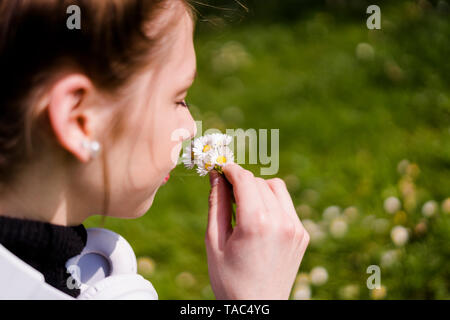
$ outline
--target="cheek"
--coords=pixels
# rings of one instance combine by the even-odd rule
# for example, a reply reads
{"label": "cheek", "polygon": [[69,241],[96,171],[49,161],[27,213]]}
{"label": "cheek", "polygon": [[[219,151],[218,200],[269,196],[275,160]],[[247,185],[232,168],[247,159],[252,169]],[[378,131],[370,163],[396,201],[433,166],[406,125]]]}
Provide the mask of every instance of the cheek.
{"label": "cheek", "polygon": [[135,128],[130,130],[115,148],[113,156],[110,160],[112,177],[111,184],[114,188],[113,207],[122,212],[138,214],[143,214],[151,204],[154,195],[171,169],[175,168],[182,146],[182,141],[190,133],[182,127],[182,113],[174,107],[172,112],[155,112],[151,116],[150,112],[140,119],[141,123],[137,122]]}
{"label": "cheek", "polygon": [[153,152],[158,155],[157,163],[166,170],[169,168],[169,170],[176,166],[182,146],[182,142],[188,133],[186,130],[177,126],[176,118],[173,117],[171,118],[162,119],[160,123],[163,124],[159,129],[155,134],[156,139],[155,148],[153,148]]}
{"label": "cheek", "polygon": [[169,103],[158,103],[154,103],[150,104],[135,117],[129,119],[129,125],[126,135],[117,149],[117,159],[113,159],[114,167],[120,165],[123,169],[121,174],[129,172],[131,182],[131,186],[136,192],[139,189],[153,189],[160,185],[166,175],[176,166],[181,150],[183,140],[190,137],[190,132],[185,127],[186,111],[180,108],[175,107]]}
{"label": "cheek", "polygon": [[110,161],[111,172],[114,176],[115,180],[121,188],[124,194],[129,193],[150,192],[158,187],[170,167],[169,159],[170,147],[170,135],[166,133],[167,129],[152,113],[150,109],[141,113],[139,117],[133,118],[130,116],[126,130],[118,143],[114,146]]}
{"label": "cheek", "polygon": [[182,142],[190,138],[191,132],[187,127],[186,122],[189,118],[186,113],[186,111],[181,108],[169,107],[169,112],[160,112],[155,118],[154,127],[152,128],[154,145],[153,152],[159,155],[158,160],[159,163],[165,163],[164,168],[168,164],[171,170],[176,165],[182,148]]}

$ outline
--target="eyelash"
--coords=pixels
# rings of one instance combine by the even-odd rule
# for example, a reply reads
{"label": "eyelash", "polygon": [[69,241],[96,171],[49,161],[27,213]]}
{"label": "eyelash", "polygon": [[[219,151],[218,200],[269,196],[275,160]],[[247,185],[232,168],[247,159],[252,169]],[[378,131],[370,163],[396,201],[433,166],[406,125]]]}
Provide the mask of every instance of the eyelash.
{"label": "eyelash", "polygon": [[186,100],[184,100],[180,102],[177,102],[177,105],[180,105],[184,107],[189,108],[189,105]]}

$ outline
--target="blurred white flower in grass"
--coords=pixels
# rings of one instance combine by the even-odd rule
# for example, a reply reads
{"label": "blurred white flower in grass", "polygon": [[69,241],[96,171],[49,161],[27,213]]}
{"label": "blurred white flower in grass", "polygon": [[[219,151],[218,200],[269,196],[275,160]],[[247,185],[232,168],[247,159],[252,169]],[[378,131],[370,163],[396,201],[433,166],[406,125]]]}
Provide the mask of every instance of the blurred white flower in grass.
{"label": "blurred white flower in grass", "polygon": [[322,215],[324,220],[329,221],[330,221],[336,218],[340,215],[340,207],[338,206],[333,205],[328,207],[324,210]]}
{"label": "blurred white flower in grass", "polygon": [[407,166],[406,171],[406,176],[407,174],[410,178],[415,179],[419,176],[420,172],[420,168],[417,163],[411,163]]}
{"label": "blurred white flower in grass", "polygon": [[422,214],[426,217],[428,218],[434,216],[437,212],[438,208],[438,204],[436,201],[432,200],[428,201],[422,206]]}
{"label": "blurred white flower in grass", "polygon": [[326,283],[328,279],[328,274],[327,270],[324,267],[320,266],[316,266],[318,267],[314,267],[310,272],[309,276],[312,284],[318,286],[320,286]]}
{"label": "blurred white flower in grass", "polygon": [[420,237],[425,235],[427,231],[428,227],[426,221],[421,221],[414,227],[414,231],[415,235]]}
{"label": "blurred white flower in grass", "polygon": [[313,221],[309,219],[303,219],[302,223],[304,227],[307,231],[310,236],[310,241],[312,245],[318,244],[319,243],[324,239],[326,235],[325,233],[319,225]]}
{"label": "blurred white flower in grass", "polygon": [[382,254],[380,263],[382,267],[387,268],[388,268],[395,264],[398,260],[400,256],[400,252],[397,250],[388,250]]}
{"label": "blurred white flower in grass", "polygon": [[401,203],[399,199],[396,197],[392,196],[385,199],[384,203],[384,207],[385,211],[391,214],[393,214],[397,212],[401,207]]}
{"label": "blurred white flower in grass", "polygon": [[351,206],[347,208],[343,211],[344,218],[345,217],[348,222],[352,222],[352,221],[356,220],[359,214],[358,210],[355,206]]}
{"label": "blurred white flower in grass", "polygon": [[178,285],[182,287],[188,288],[193,286],[196,282],[196,281],[195,277],[189,272],[185,271],[177,275],[176,279],[175,280]]}
{"label": "blurred white flower in grass", "polygon": [[302,272],[296,276],[295,282],[295,286],[300,285],[304,285],[309,284],[310,280],[310,277],[308,273]]}
{"label": "blurred white flower in grass", "polygon": [[293,293],[293,299],[296,300],[310,300],[311,298],[311,290],[308,284],[302,284],[295,287]]}
{"label": "blurred white flower in grass", "polygon": [[356,48],[356,57],[361,60],[373,60],[375,53],[374,49],[373,48],[370,44],[366,43],[359,43]]}
{"label": "blurred white flower in grass", "polygon": [[232,142],[232,137],[225,134],[214,133],[196,138],[193,142],[193,148],[189,144],[185,149],[183,156],[183,162],[188,169],[192,169],[197,164],[196,172],[201,176],[208,174],[212,169],[215,169],[222,174],[222,168],[228,164],[234,161],[234,155],[232,150],[227,146]]}
{"label": "blurred white flower in grass", "polygon": [[341,218],[337,218],[333,220],[330,226],[330,234],[335,238],[340,238],[344,237],[347,232],[348,228],[347,222],[343,219]]}
{"label": "blurred white flower in grass", "polygon": [[141,257],[137,259],[137,265],[138,273],[144,276],[151,276],[154,272],[155,268],[155,264],[154,260],[149,257]]}
{"label": "blurred white flower in grass", "polygon": [[403,246],[408,242],[409,236],[408,230],[405,227],[401,226],[395,226],[391,231],[391,238],[393,242],[396,246]]}
{"label": "blurred white flower in grass", "polygon": [[370,290],[370,295],[372,299],[376,300],[380,300],[385,298],[387,293],[387,290],[385,286],[381,285],[379,289],[374,289]]}
{"label": "blurred white flower in grass", "polygon": [[398,173],[402,174],[400,175],[405,175],[407,171],[407,169],[410,164],[409,160],[405,159],[403,159],[398,163],[397,168]]}
{"label": "blurred white flower in grass", "polygon": [[359,286],[356,284],[349,284],[339,289],[338,293],[341,299],[348,300],[357,299],[359,298],[360,290]]}
{"label": "blurred white flower in grass", "polygon": [[303,225],[306,230],[310,233],[316,228],[318,228],[317,224],[312,220],[310,219],[304,219],[302,222]]}
{"label": "blurred white flower in grass", "polygon": [[252,59],[242,44],[236,41],[230,41],[221,46],[221,48],[213,53],[212,64],[213,69],[218,72],[233,72],[242,67],[250,64]]}
{"label": "blurred white flower in grass", "polygon": [[447,213],[445,214],[450,214],[450,198],[445,199],[442,203],[442,212]]}

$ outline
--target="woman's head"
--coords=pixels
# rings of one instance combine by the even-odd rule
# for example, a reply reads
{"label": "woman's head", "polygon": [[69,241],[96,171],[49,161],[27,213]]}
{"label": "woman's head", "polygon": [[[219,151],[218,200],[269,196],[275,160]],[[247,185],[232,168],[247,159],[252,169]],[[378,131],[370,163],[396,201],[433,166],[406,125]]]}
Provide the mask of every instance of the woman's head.
{"label": "woman's head", "polygon": [[[190,7],[183,0],[85,0],[71,1],[49,0],[5,0],[0,3],[0,162],[0,182],[3,188],[0,197],[0,210],[19,210],[1,196],[11,193],[10,187],[15,185],[16,191],[39,189],[47,202],[40,207],[53,211],[54,216],[61,215],[65,207],[68,216],[52,219],[56,223],[69,224],[78,223],[91,214],[106,214],[118,217],[136,217],[145,213],[152,203],[154,195],[175,163],[182,141],[195,135],[195,123],[183,102],[195,75],[196,63],[192,38],[194,22]],[[78,5],[81,11],[81,28],[71,30],[66,27],[67,7],[73,4]],[[86,140],[97,140],[102,146],[100,157],[92,159],[81,143]]]}

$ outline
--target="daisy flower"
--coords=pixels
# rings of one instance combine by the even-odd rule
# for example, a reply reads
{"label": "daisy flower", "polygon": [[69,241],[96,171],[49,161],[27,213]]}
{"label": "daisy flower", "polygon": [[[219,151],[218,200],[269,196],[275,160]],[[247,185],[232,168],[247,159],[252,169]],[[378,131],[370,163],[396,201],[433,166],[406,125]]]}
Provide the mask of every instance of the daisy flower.
{"label": "daisy flower", "polygon": [[209,134],[211,142],[214,148],[218,148],[220,147],[227,146],[231,143],[232,139],[232,137],[228,135],[219,133],[214,133],[210,135]]}
{"label": "daisy flower", "polygon": [[225,134],[214,133],[200,137],[194,140],[192,145],[187,146],[183,155],[183,163],[188,169],[192,169],[197,164],[196,172],[201,176],[204,176],[210,171],[214,169],[221,173],[223,173],[221,169],[229,163],[234,162],[234,155],[232,151],[228,146],[232,142],[232,137]]}
{"label": "daisy flower", "polygon": [[204,176],[215,167],[212,163],[203,161],[202,163],[199,163],[196,170],[197,172],[200,176]]}
{"label": "daisy flower", "polygon": [[202,136],[194,140],[192,151],[193,151],[194,155],[198,159],[202,160],[205,158],[209,151],[213,150],[213,144],[212,137],[208,135],[206,136]]}
{"label": "daisy flower", "polygon": [[220,146],[222,147],[214,148],[208,155],[206,159],[209,163],[213,164],[215,169],[219,172],[222,173],[222,168],[228,164],[228,163],[233,162],[234,156],[233,152],[232,151],[229,147],[225,146]]}
{"label": "daisy flower", "polygon": [[182,161],[186,168],[191,169],[195,166],[195,155],[191,144],[190,144],[185,148],[185,152],[183,152],[182,157]]}

